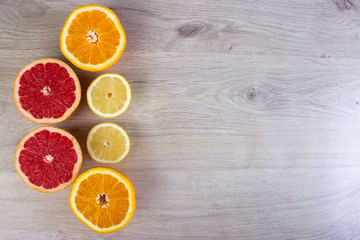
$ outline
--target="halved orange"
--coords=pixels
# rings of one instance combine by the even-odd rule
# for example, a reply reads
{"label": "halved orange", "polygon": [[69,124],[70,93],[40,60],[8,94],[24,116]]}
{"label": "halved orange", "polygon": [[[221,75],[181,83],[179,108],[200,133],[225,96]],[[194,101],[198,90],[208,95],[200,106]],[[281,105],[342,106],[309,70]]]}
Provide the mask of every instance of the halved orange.
{"label": "halved orange", "polygon": [[99,233],[108,233],[116,231],[126,226],[130,221],[133,216],[135,209],[135,192],[132,184],[126,176],[113,169],[105,167],[97,167],[88,170],[80,175],[76,180],[73,185],[70,193],[69,202],[71,208],[76,217],[92,230]]}
{"label": "halved orange", "polygon": [[59,60],[51,58],[47,58],[34,61],[24,67],[18,74],[15,80],[14,87],[14,97],[16,105],[20,112],[27,118],[35,123],[48,124],[58,123],[68,118],[75,110],[79,104],[81,96],[81,90],[80,83],[74,71],[65,63]]}
{"label": "halved orange", "polygon": [[19,144],[15,156],[15,166],[18,173],[21,178],[27,185],[36,190],[47,193],[55,192],[65,188],[73,183],[79,172],[82,162],[82,153],[79,145],[76,139],[69,133],[59,128],[53,127],[40,127],[33,130],[25,136]]}
{"label": "halved orange", "polygon": [[118,18],[114,12],[108,8],[98,5],[85,5],[72,11],[68,17],[63,27],[60,37],[60,48],[66,58],[79,68],[89,71],[100,71],[106,69],[115,64],[122,54],[126,44],[126,38],[124,30]]}

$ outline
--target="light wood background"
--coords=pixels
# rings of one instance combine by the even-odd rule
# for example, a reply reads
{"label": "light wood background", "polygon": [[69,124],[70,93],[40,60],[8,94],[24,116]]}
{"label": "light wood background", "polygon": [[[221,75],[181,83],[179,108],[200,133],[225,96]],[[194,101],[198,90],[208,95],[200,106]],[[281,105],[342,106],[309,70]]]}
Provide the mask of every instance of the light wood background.
{"label": "light wood background", "polygon": [[[172,1],[161,0],[101,1],[38,1],[0,0],[0,119],[0,239],[207,239],[360,239],[360,1],[346,0],[283,1],[279,0],[246,1],[234,0],[194,0]],[[66,61],[59,48],[59,35],[66,18],[74,7],[94,3],[106,5],[117,13],[126,31],[128,43],[121,59],[110,69],[97,73],[85,72],[73,66],[81,81],[83,94],[93,79],[101,73],[112,72],[123,74],[132,86],[133,99],[127,111],[112,121],[124,127],[131,139],[131,150],[125,160],[113,167],[127,175],[132,181],[136,190],[137,206],[134,217],[127,227],[115,233],[102,235],[92,232],[73,215],[68,205],[69,188],[54,194],[42,194],[31,189],[22,182],[15,170],[13,158],[17,145],[24,135],[38,126],[22,116],[15,106],[12,91],[15,76],[22,67],[35,59],[53,57]],[[79,140],[84,152],[84,159],[81,172],[98,165],[86,154],[85,143],[87,133],[95,124],[107,121],[91,113],[84,97],[79,107],[69,119],[57,126],[69,131]]]}

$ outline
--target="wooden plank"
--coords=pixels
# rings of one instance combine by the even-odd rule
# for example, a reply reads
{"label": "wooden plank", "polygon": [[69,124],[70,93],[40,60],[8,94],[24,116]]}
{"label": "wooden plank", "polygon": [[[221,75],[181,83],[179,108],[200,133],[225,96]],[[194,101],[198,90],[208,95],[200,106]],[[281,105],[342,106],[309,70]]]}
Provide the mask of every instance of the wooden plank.
{"label": "wooden plank", "polygon": [[[15,76],[24,65],[38,58],[53,57],[66,61],[59,48],[59,35],[63,24],[71,9],[98,1],[0,1],[0,111],[0,142],[0,239],[245,239],[358,239],[360,235],[360,215],[358,186],[360,166],[360,74],[359,15],[360,1],[321,0],[311,1],[245,1],[227,0],[171,1],[161,0],[139,1],[107,1],[106,5],[117,13],[126,31],[128,43],[121,59],[111,68],[101,72],[117,72],[128,78],[132,91],[132,102],[125,114],[110,120],[124,127],[131,140],[131,149],[124,161],[112,167],[126,174],[134,183],[137,199],[137,207],[133,220],[121,231],[101,237],[83,225],[72,213],[68,205],[69,188],[54,194],[41,194],[27,187],[18,176],[14,167],[13,158],[18,143],[26,133],[38,126],[24,118],[16,108],[13,99],[13,85]],[[87,72],[73,67],[81,81],[83,97],[78,108],[70,118],[56,126],[69,131],[77,138],[84,152],[84,160],[81,172],[99,165],[90,159],[85,147],[87,133],[96,123],[108,121],[97,116],[88,108],[84,93],[92,80],[100,74]]]}

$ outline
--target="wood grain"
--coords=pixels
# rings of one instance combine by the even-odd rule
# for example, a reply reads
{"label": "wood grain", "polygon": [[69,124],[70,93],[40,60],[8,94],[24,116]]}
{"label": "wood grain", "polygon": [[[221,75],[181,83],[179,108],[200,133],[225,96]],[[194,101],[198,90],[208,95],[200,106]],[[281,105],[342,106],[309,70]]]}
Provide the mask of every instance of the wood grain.
{"label": "wood grain", "polygon": [[[228,0],[168,1],[164,0],[134,1],[37,1],[1,0],[0,5],[0,121],[0,239],[223,239],[360,239],[360,91],[360,1],[348,0],[281,1],[277,0],[250,1]],[[16,173],[13,158],[17,145],[25,134],[37,126],[22,116],[15,106],[12,94],[14,79],[19,70],[28,63],[39,58],[53,57],[66,61],[59,48],[59,34],[69,11],[78,6],[98,3],[108,6],[118,15],[126,31],[128,43],[121,59],[111,68],[102,72],[115,72],[124,75],[131,85],[133,98],[128,111],[113,120],[127,131],[131,140],[131,150],[125,160],[113,167],[127,175],[133,182],[137,198],[137,207],[133,220],[121,231],[103,236],[93,232],[76,219],[68,205],[69,188],[54,194],[41,194],[27,187]],[[85,149],[85,142],[88,131],[97,123],[107,121],[90,112],[84,97],[78,108],[70,118],[57,126],[69,131],[77,138],[84,152],[84,160],[81,172],[98,165],[91,160]],[[83,94],[93,79],[100,74],[83,71],[73,67],[80,78]]]}

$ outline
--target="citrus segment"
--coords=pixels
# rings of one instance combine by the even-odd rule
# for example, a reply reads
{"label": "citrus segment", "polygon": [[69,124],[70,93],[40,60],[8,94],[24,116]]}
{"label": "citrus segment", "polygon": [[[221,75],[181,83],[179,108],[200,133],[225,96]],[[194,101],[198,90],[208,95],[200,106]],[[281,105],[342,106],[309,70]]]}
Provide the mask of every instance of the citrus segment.
{"label": "citrus segment", "polygon": [[83,223],[93,230],[100,233],[107,233],[116,231],[124,227],[131,219],[135,210],[135,192],[132,184],[126,176],[110,168],[102,167],[96,167],[88,170],[79,176],[74,183],[70,193],[69,202],[71,208],[76,217],[80,219]]}
{"label": "citrus segment", "polygon": [[87,91],[87,96],[88,104],[92,111],[96,114],[102,117],[109,118],[115,117],[119,115],[125,111],[130,104],[131,96],[131,92],[130,87],[128,83],[124,77],[118,74],[112,73],[106,73],[98,77],[92,82]]}
{"label": "citrus segment", "polygon": [[40,127],[32,131],[25,136],[18,146],[15,156],[15,165],[18,173],[24,182],[32,188],[39,191],[48,193],[58,191],[70,185],[75,179],[81,166],[82,160],[82,154],[79,144],[73,136],[67,132],[61,129],[53,127]]}
{"label": "citrus segment", "polygon": [[86,5],[73,10],[68,17],[64,25],[60,38],[60,46],[63,53],[73,64],[82,69],[90,71],[98,71],[103,70],[113,65],[120,57],[126,45],[126,38],[125,33],[119,20],[115,13],[108,8],[97,5]]}
{"label": "citrus segment", "polygon": [[124,129],[118,125],[114,123],[100,123],[92,128],[88,134],[87,143],[87,147],[89,154],[91,158],[98,162],[103,163],[117,163],[121,161],[126,156],[129,151],[130,147],[130,141],[128,136]]}
{"label": "citrus segment", "polygon": [[81,89],[79,81],[76,75],[70,67],[65,63],[56,59],[40,59],[29,64],[20,71],[15,80],[14,89],[14,96],[16,105],[22,114],[30,120],[36,123],[46,123],[48,124],[61,122],[70,116],[77,107],[80,101],[81,95]]}

